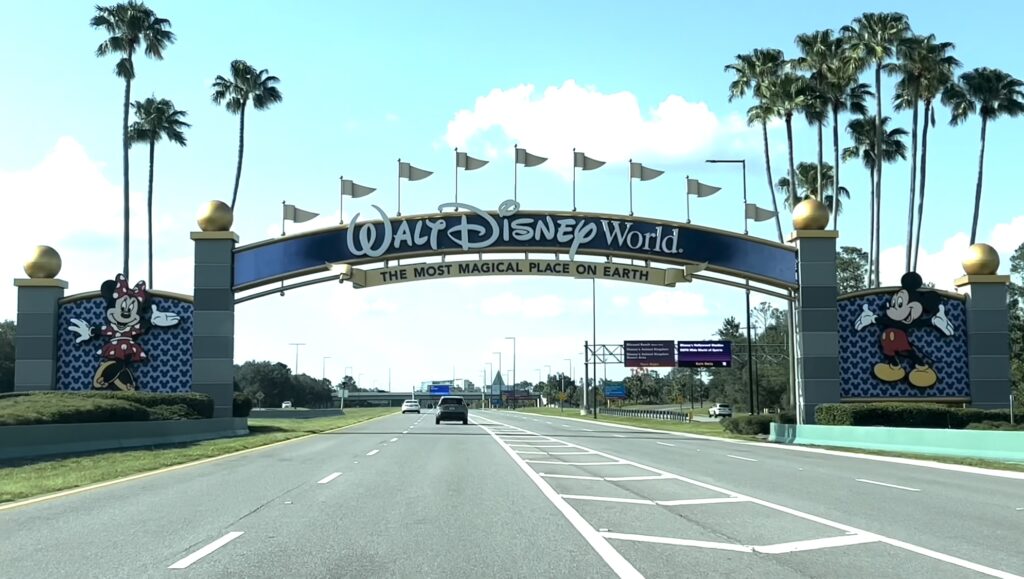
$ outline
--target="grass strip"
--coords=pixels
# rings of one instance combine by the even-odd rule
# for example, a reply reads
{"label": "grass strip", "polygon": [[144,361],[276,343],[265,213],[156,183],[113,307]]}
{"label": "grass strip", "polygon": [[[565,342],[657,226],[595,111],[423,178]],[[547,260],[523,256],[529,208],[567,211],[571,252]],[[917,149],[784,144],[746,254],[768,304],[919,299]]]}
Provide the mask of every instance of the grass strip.
{"label": "grass strip", "polygon": [[250,434],[246,436],[223,438],[197,442],[75,455],[12,460],[0,462],[0,504],[116,479],[123,477],[263,446],[295,438],[348,426],[396,412],[395,408],[356,408],[346,410],[344,416],[310,419],[249,419]]}

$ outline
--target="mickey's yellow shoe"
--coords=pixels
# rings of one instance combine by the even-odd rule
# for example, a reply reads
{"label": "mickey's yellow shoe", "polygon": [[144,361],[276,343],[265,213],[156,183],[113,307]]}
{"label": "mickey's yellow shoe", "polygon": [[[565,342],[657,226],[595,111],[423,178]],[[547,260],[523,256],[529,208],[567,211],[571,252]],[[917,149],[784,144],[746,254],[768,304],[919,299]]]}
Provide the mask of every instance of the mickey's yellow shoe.
{"label": "mickey's yellow shoe", "polygon": [[937,382],[937,374],[933,369],[926,365],[927,366],[917,366],[910,372],[909,381],[913,386],[920,388],[928,388],[934,386]]}
{"label": "mickey's yellow shoe", "polygon": [[905,370],[900,366],[887,363],[879,363],[874,366],[874,373],[877,378],[885,382],[896,382],[902,380],[906,375]]}

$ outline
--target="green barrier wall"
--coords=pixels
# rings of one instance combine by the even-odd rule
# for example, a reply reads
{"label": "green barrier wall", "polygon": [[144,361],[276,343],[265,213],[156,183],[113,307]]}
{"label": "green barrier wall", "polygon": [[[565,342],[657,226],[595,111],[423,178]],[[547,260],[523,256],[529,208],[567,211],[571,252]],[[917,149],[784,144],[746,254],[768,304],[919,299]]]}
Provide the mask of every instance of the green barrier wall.
{"label": "green barrier wall", "polygon": [[772,423],[768,441],[787,444],[826,446],[926,454],[1007,461],[1024,461],[1024,432],[876,427],[796,425]]}

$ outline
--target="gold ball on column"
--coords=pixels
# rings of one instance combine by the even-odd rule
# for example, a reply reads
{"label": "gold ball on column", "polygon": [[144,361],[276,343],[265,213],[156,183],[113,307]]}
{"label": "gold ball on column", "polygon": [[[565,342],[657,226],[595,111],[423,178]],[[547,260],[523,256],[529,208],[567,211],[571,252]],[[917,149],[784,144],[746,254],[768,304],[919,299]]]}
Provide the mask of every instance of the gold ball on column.
{"label": "gold ball on column", "polygon": [[62,267],[62,261],[60,256],[56,250],[49,246],[41,245],[34,248],[30,257],[24,264],[24,271],[30,278],[37,279],[53,279],[58,275]]}
{"label": "gold ball on column", "polygon": [[197,214],[197,223],[202,231],[229,231],[233,223],[233,211],[228,205],[220,201],[210,201],[201,206]]}
{"label": "gold ball on column", "polygon": [[826,206],[815,198],[808,198],[796,205],[793,211],[793,215],[792,219],[793,225],[797,230],[823,230],[827,227],[829,220],[829,211]]}
{"label": "gold ball on column", "polygon": [[977,243],[970,246],[967,251],[962,262],[964,272],[969,275],[995,275],[999,269],[1000,259],[998,253],[992,246],[982,243]]}

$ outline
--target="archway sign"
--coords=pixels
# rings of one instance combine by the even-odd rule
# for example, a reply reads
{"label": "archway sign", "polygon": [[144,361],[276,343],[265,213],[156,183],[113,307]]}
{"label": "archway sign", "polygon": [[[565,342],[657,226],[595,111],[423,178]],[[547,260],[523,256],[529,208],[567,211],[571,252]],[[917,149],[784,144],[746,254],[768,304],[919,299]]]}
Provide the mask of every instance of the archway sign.
{"label": "archway sign", "polygon": [[[234,253],[233,290],[239,292],[301,276],[327,271],[340,263],[352,266],[421,257],[515,253],[567,255],[568,260],[486,260],[406,265],[354,271],[351,280],[358,288],[415,280],[478,275],[550,275],[572,277],[598,277],[661,285],[690,280],[688,275],[678,270],[650,268],[650,262],[674,266],[693,266],[787,290],[797,288],[797,257],[795,248],[746,235],[669,221],[595,213],[520,211],[518,202],[507,200],[494,211],[485,211],[464,203],[441,203],[436,214],[389,217],[377,205],[378,220],[360,222],[358,212],[349,224],[255,243],[237,248]],[[574,262],[576,255],[642,260],[648,265],[641,267],[616,263]]]}

